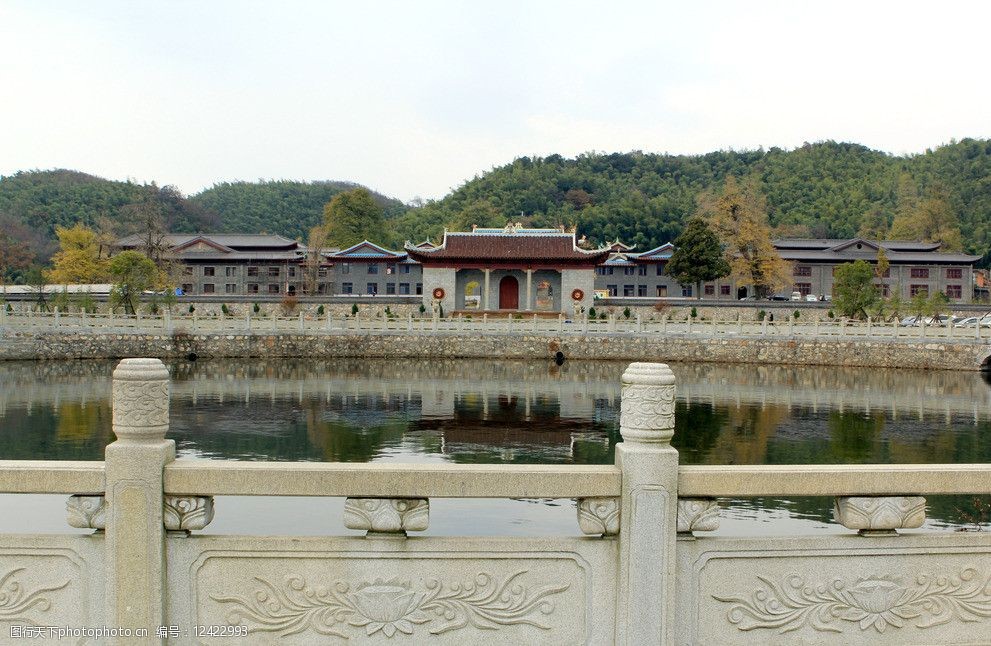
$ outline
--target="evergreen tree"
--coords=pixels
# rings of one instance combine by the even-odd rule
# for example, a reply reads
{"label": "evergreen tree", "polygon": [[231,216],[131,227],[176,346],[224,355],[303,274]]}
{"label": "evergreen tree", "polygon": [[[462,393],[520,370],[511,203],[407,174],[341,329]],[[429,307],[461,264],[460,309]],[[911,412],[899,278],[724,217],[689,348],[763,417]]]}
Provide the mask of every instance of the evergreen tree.
{"label": "evergreen tree", "polygon": [[685,229],[674,242],[675,250],[667,266],[667,271],[682,285],[694,284],[696,297],[702,299],[701,283],[724,277],[730,273],[730,267],[724,257],[723,250],[718,238],[703,218],[693,217],[689,221]]}
{"label": "evergreen tree", "polygon": [[327,243],[344,249],[365,240],[382,241],[385,235],[382,209],[376,203],[367,189],[357,188],[337,194],[324,206],[324,223],[327,229]]}
{"label": "evergreen tree", "polygon": [[833,300],[835,308],[843,315],[849,317],[867,317],[867,311],[875,306],[879,297],[878,289],[874,282],[875,271],[870,264],[861,260],[851,263],[843,263],[836,268],[833,289]]}
{"label": "evergreen tree", "polygon": [[109,269],[114,282],[110,297],[110,302],[113,307],[123,306],[126,314],[134,314],[143,292],[154,286],[159,277],[158,270],[153,261],[140,252],[127,250],[122,252],[111,259]]}

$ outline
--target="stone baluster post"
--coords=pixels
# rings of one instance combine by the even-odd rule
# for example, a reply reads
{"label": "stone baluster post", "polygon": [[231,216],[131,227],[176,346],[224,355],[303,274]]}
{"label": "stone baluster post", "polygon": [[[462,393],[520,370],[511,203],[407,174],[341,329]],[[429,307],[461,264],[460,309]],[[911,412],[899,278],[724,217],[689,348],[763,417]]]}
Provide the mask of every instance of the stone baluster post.
{"label": "stone baluster post", "polygon": [[108,327],[113,328],[114,324],[114,312],[112,308],[108,310]]}
{"label": "stone baluster post", "polygon": [[538,330],[538,317],[536,313],[533,314],[532,325],[532,332],[536,333]]}
{"label": "stone baluster post", "polygon": [[305,321],[304,314],[301,310],[298,315],[298,330],[301,335],[305,332]]}
{"label": "stone baluster post", "polygon": [[976,320],[975,331],[975,338],[979,340],[981,337],[981,319]]}
{"label": "stone baluster post", "polygon": [[788,317],[788,329],[787,331],[789,336],[792,336],[794,333],[794,318],[791,314]]}
{"label": "stone baluster post", "polygon": [[623,374],[620,427],[623,441],[616,446],[615,460],[623,475],[622,486],[618,612],[616,643],[624,645],[648,644],[666,646],[674,643],[675,585],[676,559],[678,452],[669,444],[674,432],[675,377],[667,365],[655,363],[632,363]]}
{"label": "stone baluster post", "polygon": [[690,315],[687,319],[687,324],[686,329],[688,334],[692,334],[692,324],[693,320],[691,316]]}
{"label": "stone baluster post", "polygon": [[662,325],[661,329],[662,335],[666,335],[667,333],[667,329],[668,317],[669,316],[665,315],[662,318]]}
{"label": "stone baluster post", "polygon": [[170,309],[167,306],[163,311],[163,330],[168,334],[172,334],[171,313]]}
{"label": "stone baluster post", "polygon": [[872,319],[873,318],[869,317],[867,319],[867,324],[866,335],[869,339],[872,335]]}
{"label": "stone baluster post", "polygon": [[251,307],[248,307],[246,311],[245,318],[245,331],[250,333],[251,329]]}
{"label": "stone baluster post", "polygon": [[559,334],[563,333],[563,329],[564,323],[565,318],[563,313],[559,313],[558,320],[558,332]]}
{"label": "stone baluster post", "polygon": [[737,321],[737,334],[740,335],[742,334],[743,330],[742,318],[742,314],[738,314]]}
{"label": "stone baluster post", "polygon": [[413,320],[412,313],[408,311],[407,318],[407,324],[406,328],[407,332],[412,332],[413,328]]}
{"label": "stone baluster post", "polygon": [[920,316],[920,337],[925,339],[926,331],[926,322],[924,316]]}
{"label": "stone baluster post", "polygon": [[105,453],[107,514],[106,521],[106,625],[123,627],[149,629],[150,637],[144,640],[131,638],[119,644],[160,644],[162,640],[154,637],[157,628],[165,623],[165,607],[166,573],[163,516],[163,467],[175,458],[174,442],[165,438],[169,423],[169,374],[160,359],[122,359],[113,374],[113,431],[118,439],[108,446]]}

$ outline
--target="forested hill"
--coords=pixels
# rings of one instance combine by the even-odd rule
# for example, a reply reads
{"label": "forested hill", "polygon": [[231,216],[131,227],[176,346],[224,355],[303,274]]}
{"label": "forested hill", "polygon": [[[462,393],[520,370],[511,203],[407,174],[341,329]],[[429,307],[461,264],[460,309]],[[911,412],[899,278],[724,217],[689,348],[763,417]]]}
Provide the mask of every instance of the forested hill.
{"label": "forested hill", "polygon": [[898,157],[850,143],[822,142],[792,150],[726,151],[693,156],[639,153],[586,154],[570,160],[557,155],[541,158],[522,158],[468,181],[445,198],[408,212],[397,224],[398,237],[419,240],[427,235],[438,236],[445,224],[468,227],[472,223],[495,225],[511,217],[538,226],[573,225],[596,242],[619,239],[642,250],[673,240],[695,208],[698,192],[719,185],[728,174],[758,177],[767,200],[770,219],[782,235],[821,237],[850,237],[857,234],[868,215],[891,226],[901,195],[913,193],[923,198],[930,190],[943,190],[952,209],[960,218],[967,251],[984,255],[991,243],[991,141],[967,139],[917,155]]}

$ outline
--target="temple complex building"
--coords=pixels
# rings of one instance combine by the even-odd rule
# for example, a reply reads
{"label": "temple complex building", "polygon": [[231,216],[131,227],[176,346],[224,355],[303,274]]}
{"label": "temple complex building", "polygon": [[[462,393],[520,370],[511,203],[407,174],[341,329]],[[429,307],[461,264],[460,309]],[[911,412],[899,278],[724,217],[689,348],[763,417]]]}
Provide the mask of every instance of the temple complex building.
{"label": "temple complex building", "polygon": [[606,261],[611,252],[608,247],[590,250],[578,247],[574,231],[567,232],[562,229],[527,229],[518,224],[511,224],[502,229],[476,228],[471,232],[446,232],[440,244],[432,247],[407,244],[405,250],[411,259],[421,263],[425,298],[435,299],[445,312],[481,312],[501,310],[573,314],[575,308],[592,307],[595,267]]}

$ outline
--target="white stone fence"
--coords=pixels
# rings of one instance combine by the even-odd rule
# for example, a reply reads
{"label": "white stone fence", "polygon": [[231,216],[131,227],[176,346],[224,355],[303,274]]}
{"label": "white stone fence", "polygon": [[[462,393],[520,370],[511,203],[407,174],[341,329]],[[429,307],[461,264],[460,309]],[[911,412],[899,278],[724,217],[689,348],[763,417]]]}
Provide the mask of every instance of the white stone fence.
{"label": "white stone fence", "polygon": [[739,317],[733,320],[673,321],[664,316],[658,320],[645,320],[639,315],[629,317],[613,316],[606,319],[569,318],[562,314],[550,317],[531,313],[463,315],[450,317],[378,316],[342,316],[301,313],[291,316],[245,314],[241,316],[178,314],[171,313],[126,315],[111,313],[6,311],[0,308],[0,328],[35,330],[129,332],[148,334],[266,333],[311,335],[344,333],[385,332],[514,334],[527,333],[551,335],[691,335],[696,338],[768,337],[845,338],[953,339],[984,343],[991,341],[991,330],[979,326],[957,327],[951,324],[939,326],[899,326],[897,322],[844,320],[803,322],[789,317],[785,320],[746,321]]}
{"label": "white stone fence", "polygon": [[[96,627],[117,634],[98,643],[257,644],[369,643],[512,644],[986,644],[991,617],[991,533],[912,531],[925,521],[925,495],[991,494],[991,465],[680,466],[673,447],[675,379],[665,364],[632,363],[622,377],[621,434],[614,466],[265,463],[175,459],[174,443],[168,439],[169,373],[158,359],[126,359],[115,369],[113,384],[113,428],[117,440],[107,447],[105,462],[0,461],[0,493],[68,493],[68,524],[93,533],[76,535],[0,535],[0,619],[3,644],[43,626],[49,644],[73,630]],[[431,498],[574,498],[581,537],[420,537],[408,535],[429,527]],[[367,533],[348,537],[222,536],[208,533],[216,496],[345,496],[344,525]],[[834,498],[837,533],[820,536],[762,536],[758,522],[743,538],[707,535],[719,526],[719,498],[826,496]]]}

